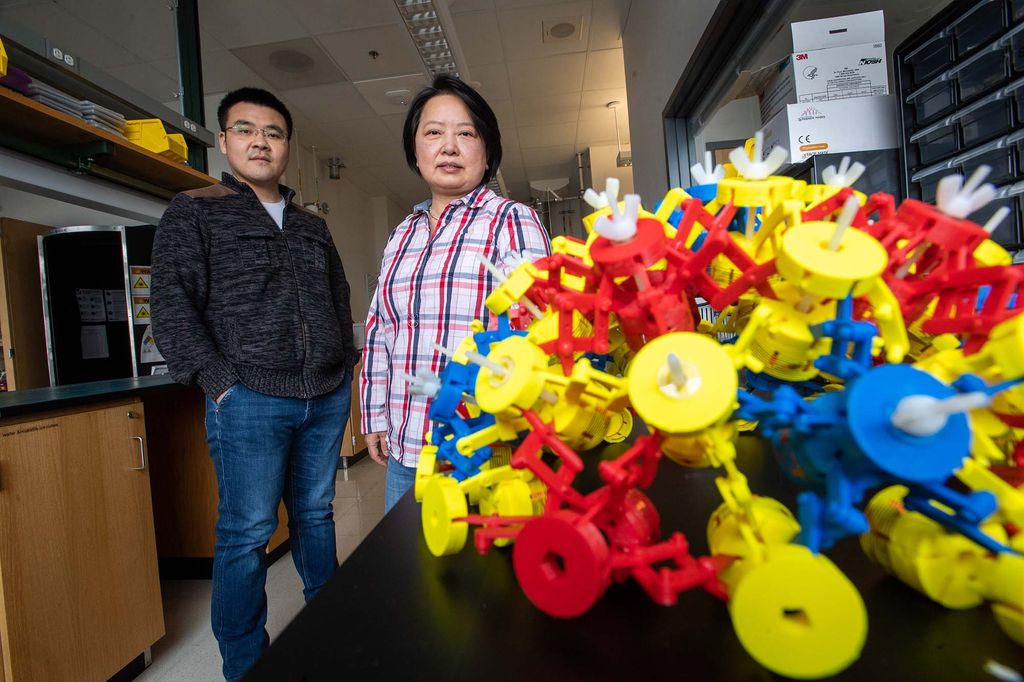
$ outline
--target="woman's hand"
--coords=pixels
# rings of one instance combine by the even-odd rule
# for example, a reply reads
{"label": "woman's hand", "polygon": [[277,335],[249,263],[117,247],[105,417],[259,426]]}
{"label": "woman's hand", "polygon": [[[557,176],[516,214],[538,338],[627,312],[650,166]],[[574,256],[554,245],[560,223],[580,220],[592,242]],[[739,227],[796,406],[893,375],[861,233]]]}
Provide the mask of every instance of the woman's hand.
{"label": "woman's hand", "polygon": [[389,454],[386,432],[375,432],[364,435],[369,455],[374,461],[383,466],[387,465]]}

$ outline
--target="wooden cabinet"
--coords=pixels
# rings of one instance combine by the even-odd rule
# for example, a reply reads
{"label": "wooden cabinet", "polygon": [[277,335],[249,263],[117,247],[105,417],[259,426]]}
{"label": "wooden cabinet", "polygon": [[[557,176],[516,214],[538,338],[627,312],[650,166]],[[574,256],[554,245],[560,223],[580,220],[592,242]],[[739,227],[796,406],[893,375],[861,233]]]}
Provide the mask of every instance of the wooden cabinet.
{"label": "wooden cabinet", "polygon": [[3,358],[0,362],[5,370],[8,390],[42,387],[49,385],[37,242],[37,236],[47,233],[50,227],[7,218],[0,218],[0,335]]}
{"label": "wooden cabinet", "polygon": [[340,454],[344,457],[351,457],[366,449],[365,437],[361,430],[360,389],[360,383],[359,378],[361,370],[361,362],[354,367],[351,391],[350,416],[343,437]]}
{"label": "wooden cabinet", "polygon": [[108,679],[165,634],[155,546],[143,404],[136,401],[0,421],[0,642],[5,682],[76,680]]}
{"label": "wooden cabinet", "polygon": [[[153,496],[158,554],[161,559],[211,559],[216,541],[215,529],[218,501],[216,473],[208,450],[205,426],[205,396],[198,387],[191,386],[149,395],[145,398],[147,410],[150,415],[151,457],[153,476]],[[287,515],[282,503],[278,511],[278,526],[268,543],[267,552],[273,552],[288,538]]]}

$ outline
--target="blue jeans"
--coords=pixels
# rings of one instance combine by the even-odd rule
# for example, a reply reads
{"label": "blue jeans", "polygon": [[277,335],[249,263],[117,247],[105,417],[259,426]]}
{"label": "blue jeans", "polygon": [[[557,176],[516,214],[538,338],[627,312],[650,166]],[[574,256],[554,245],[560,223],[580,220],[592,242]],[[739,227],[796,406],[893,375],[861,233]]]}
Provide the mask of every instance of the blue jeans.
{"label": "blue jeans", "polygon": [[384,513],[387,514],[391,509],[414,484],[416,471],[416,467],[407,467],[401,464],[393,457],[388,457],[385,485],[385,506]]}
{"label": "blue jeans", "polygon": [[236,383],[218,403],[207,397],[206,422],[209,448],[216,470],[219,498],[213,571],[211,621],[223,660],[223,675],[230,680],[240,677],[256,661],[267,646],[266,546],[278,523],[277,511],[281,498],[286,504],[293,560],[304,585],[304,596],[307,603],[331,576],[337,566],[333,503],[340,444],[350,405],[351,380],[347,373],[339,387],[330,393],[310,400],[268,396]]}

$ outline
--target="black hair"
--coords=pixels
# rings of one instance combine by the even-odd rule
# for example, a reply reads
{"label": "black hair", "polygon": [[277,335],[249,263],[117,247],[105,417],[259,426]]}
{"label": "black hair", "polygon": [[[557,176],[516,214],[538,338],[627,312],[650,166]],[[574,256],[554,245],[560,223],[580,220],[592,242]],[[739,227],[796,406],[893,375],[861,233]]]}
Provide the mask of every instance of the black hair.
{"label": "black hair", "polygon": [[282,115],[285,121],[287,130],[285,131],[289,141],[292,134],[292,117],[286,106],[273,94],[263,89],[252,87],[243,87],[227,93],[220,102],[217,111],[217,117],[221,131],[225,131],[228,125],[227,118],[230,108],[239,103],[248,103],[267,107],[273,109]]}
{"label": "black hair", "polygon": [[419,175],[419,170],[416,165],[415,146],[415,136],[423,109],[429,100],[438,95],[452,95],[457,97],[466,105],[475,128],[484,141],[487,167],[483,177],[484,185],[493,179],[499,168],[502,156],[500,133],[496,116],[491,108],[479,93],[457,77],[446,75],[438,75],[431,85],[421,90],[412,100],[403,129],[403,143],[408,166]]}

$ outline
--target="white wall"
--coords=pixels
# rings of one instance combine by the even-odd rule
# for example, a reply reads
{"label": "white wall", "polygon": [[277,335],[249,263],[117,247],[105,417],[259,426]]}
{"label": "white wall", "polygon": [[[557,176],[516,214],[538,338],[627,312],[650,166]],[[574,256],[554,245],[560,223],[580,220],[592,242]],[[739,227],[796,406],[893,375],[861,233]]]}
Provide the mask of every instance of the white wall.
{"label": "white wall", "polygon": [[589,146],[589,156],[590,166],[589,173],[595,190],[602,191],[605,186],[605,182],[608,177],[616,177],[620,183],[620,196],[629,193],[634,193],[634,176],[632,167],[619,167],[615,164],[619,148],[615,145]]}
{"label": "white wall", "polygon": [[635,189],[648,205],[663,197],[668,188],[663,120],[662,113],[706,26],[718,4],[718,0],[639,0],[632,3],[623,36],[623,44]]}

